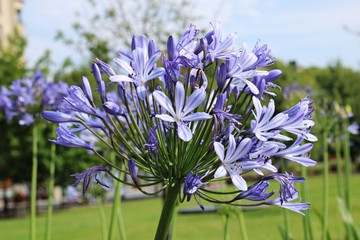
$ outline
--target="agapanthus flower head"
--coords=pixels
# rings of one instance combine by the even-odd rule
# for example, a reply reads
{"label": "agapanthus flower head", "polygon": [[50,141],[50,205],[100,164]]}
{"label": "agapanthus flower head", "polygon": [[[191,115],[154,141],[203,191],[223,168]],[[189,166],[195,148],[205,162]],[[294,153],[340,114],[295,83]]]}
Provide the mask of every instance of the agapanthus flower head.
{"label": "agapanthus flower head", "polygon": [[[210,202],[239,205],[242,199],[256,201],[256,204],[280,205],[299,212],[307,206],[290,202],[298,196],[293,184],[301,179],[288,174],[278,173],[277,167],[279,158],[299,163],[305,166],[312,166],[316,163],[308,157],[313,144],[306,141],[316,141],[316,137],[310,133],[314,122],[311,118],[313,108],[310,100],[305,98],[288,110],[275,114],[275,94],[271,92],[271,88],[276,87],[275,81],[282,72],[276,69],[267,70],[273,62],[268,44],[258,44],[251,50],[246,43],[239,47],[235,43],[236,33],[223,38],[220,24],[213,21],[211,30],[202,37],[194,25],[190,25],[178,41],[172,36],[168,37],[167,52],[161,52],[155,49],[155,43],[144,36],[133,37],[130,51],[120,50],[120,57],[114,60],[118,68],[111,68],[109,64],[96,59],[92,67],[94,83],[90,82],[91,78],[82,78],[82,88],[74,86],[69,88],[69,96],[63,99],[58,112],[44,112],[44,119],[60,124],[58,131],[58,138],[53,142],[70,147],[80,147],[91,151],[110,167],[130,175],[137,188],[144,193],[154,194],[145,190],[144,186],[162,184],[162,190],[171,189],[178,192],[180,202],[194,197],[201,209],[200,198]],[[213,191],[205,188],[215,181],[226,181],[230,178],[236,190],[228,193]],[[279,196],[271,199],[275,192],[266,192],[271,179],[280,184]],[[250,186],[245,174],[251,171],[256,172],[261,180]],[[110,151],[117,155],[120,162],[115,164],[100,153]],[[84,131],[98,139],[99,144],[85,139]],[[102,103],[93,101],[93,93],[99,94]],[[213,193],[231,195],[225,201]],[[105,151],[96,151],[99,146],[105,147]]]}
{"label": "agapanthus flower head", "polygon": [[10,84],[9,88],[2,86],[0,94],[0,107],[4,110],[7,120],[11,121],[14,117],[18,118],[19,125],[31,125],[38,119],[41,112],[48,109],[56,109],[61,100],[67,93],[67,84],[63,82],[49,82],[40,71],[35,71],[33,78],[25,78],[14,81]]}

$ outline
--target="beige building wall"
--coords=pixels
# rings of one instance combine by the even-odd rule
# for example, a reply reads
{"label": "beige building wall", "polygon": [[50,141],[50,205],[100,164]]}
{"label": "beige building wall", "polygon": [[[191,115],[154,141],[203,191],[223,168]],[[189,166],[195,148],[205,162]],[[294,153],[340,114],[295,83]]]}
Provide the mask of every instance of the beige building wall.
{"label": "beige building wall", "polygon": [[24,4],[23,0],[0,0],[0,42],[1,46],[6,47],[8,43],[8,36],[12,34],[14,34],[16,28],[22,35],[24,31],[22,21],[22,12],[23,4]]}

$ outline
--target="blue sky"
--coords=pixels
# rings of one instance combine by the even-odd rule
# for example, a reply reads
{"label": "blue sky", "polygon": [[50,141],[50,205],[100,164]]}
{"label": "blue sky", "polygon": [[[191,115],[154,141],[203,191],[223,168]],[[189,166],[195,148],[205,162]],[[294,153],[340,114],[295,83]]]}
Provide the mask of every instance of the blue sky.
{"label": "blue sky", "polygon": [[[306,0],[300,1],[270,0],[266,1],[256,0],[245,0],[241,1],[231,0],[197,0],[194,6],[194,13],[202,16],[201,21],[193,23],[197,26],[210,29],[209,21],[216,20],[221,22],[225,34],[236,32],[238,36],[239,45],[244,41],[250,46],[255,44],[258,40],[269,45],[275,58],[286,61],[295,60],[302,66],[325,66],[339,60],[346,66],[360,70],[360,36],[346,31],[344,25],[360,33],[360,1],[350,0]],[[65,57],[69,56],[80,61],[80,54],[62,43],[54,40],[55,35],[57,30],[62,30],[67,33],[71,33],[71,24],[76,19],[75,11],[84,11],[83,4],[86,0],[65,1],[61,0],[38,0],[36,1],[25,1],[23,17],[28,45],[26,52],[26,57],[30,64],[40,57],[46,49],[51,49],[55,64],[60,63]]]}

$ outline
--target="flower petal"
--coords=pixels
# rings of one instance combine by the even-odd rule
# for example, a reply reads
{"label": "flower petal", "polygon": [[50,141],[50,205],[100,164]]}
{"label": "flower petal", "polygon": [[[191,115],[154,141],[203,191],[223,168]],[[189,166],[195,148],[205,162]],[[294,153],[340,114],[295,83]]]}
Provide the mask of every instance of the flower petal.
{"label": "flower petal", "polygon": [[218,167],[214,175],[214,178],[220,178],[226,176],[227,172],[224,166],[222,165]]}
{"label": "flower petal", "polygon": [[156,90],[153,92],[153,96],[157,103],[167,110],[172,116],[174,116],[176,115],[172,105],[172,103],[171,101],[162,91]]}
{"label": "flower petal", "polygon": [[193,92],[189,97],[186,102],[184,109],[183,108],[184,115],[186,115],[193,110],[203,102],[206,96],[205,90],[201,88]]}
{"label": "flower petal", "polygon": [[224,161],[224,147],[221,143],[217,142],[214,142],[214,148],[217,155],[222,162]]}
{"label": "flower petal", "polygon": [[197,113],[193,113],[186,116],[181,119],[184,121],[195,121],[209,119],[213,117],[211,115],[204,112],[195,112]]}
{"label": "flower petal", "polygon": [[230,176],[234,185],[240,190],[244,190],[243,191],[247,190],[247,184],[246,182],[240,175],[236,174],[231,174]]}
{"label": "flower petal", "polygon": [[185,141],[186,142],[190,141],[192,138],[192,134],[191,130],[186,124],[182,123],[178,125],[178,134],[179,138]]}
{"label": "flower petal", "polygon": [[164,121],[170,122],[174,122],[176,121],[175,118],[174,118],[171,116],[167,114],[157,114],[155,117],[159,118]]}
{"label": "flower petal", "polygon": [[181,113],[184,105],[185,97],[185,90],[183,85],[179,80],[176,84],[175,89],[175,103],[176,113],[179,114]]}

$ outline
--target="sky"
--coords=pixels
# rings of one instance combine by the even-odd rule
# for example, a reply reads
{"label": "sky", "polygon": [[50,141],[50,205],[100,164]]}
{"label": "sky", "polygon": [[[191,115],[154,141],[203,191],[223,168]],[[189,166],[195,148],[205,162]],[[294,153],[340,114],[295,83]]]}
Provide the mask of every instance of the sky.
{"label": "sky", "polygon": [[[216,20],[220,22],[223,28],[223,36],[236,31],[240,47],[244,41],[250,46],[255,45],[257,41],[268,44],[272,51],[272,56],[283,61],[296,61],[298,65],[305,67],[314,66],[325,67],[340,60],[344,66],[360,70],[360,35],[356,33],[360,32],[360,0],[305,0],[301,1],[269,0],[265,1],[257,0],[199,0],[194,3],[194,14],[200,15],[200,20],[193,23],[199,27],[211,30],[209,22]],[[81,55],[60,41],[55,41],[56,31],[61,30],[71,36],[71,25],[76,19],[76,12],[81,11],[85,12],[89,10],[83,7],[86,0],[65,1],[61,0],[36,0],[26,1],[23,11],[23,20],[25,27],[25,32],[28,43],[26,51],[26,58],[31,66],[47,49],[51,49],[54,64],[60,64],[64,58],[70,57],[81,63]]]}

